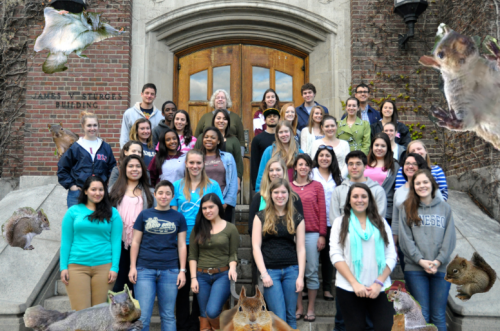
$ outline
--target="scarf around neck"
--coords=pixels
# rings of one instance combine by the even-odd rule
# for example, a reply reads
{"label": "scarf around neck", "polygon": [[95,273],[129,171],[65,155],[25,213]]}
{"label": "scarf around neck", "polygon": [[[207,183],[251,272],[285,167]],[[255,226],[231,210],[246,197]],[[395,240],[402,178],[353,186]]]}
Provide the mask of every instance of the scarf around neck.
{"label": "scarf around neck", "polygon": [[367,216],[366,221],[366,230],[362,229],[358,218],[351,208],[351,212],[349,220],[349,226],[351,257],[354,269],[354,275],[359,283],[362,284],[360,278],[361,272],[363,269],[363,252],[362,241],[368,241],[374,235],[376,259],[378,268],[378,275],[381,275],[386,266],[385,253],[385,245],[379,231],[371,222]]}

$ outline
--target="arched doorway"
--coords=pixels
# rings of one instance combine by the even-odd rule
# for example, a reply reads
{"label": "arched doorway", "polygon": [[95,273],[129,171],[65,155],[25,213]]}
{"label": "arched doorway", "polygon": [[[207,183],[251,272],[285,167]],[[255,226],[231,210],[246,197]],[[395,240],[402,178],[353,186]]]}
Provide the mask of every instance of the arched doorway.
{"label": "arched doorway", "polygon": [[230,110],[240,115],[245,131],[245,145],[246,149],[245,172],[240,203],[248,204],[250,199],[249,170],[250,145],[253,135],[253,115],[258,109],[265,90],[269,88],[276,90],[282,105],[288,102],[292,102],[297,106],[302,103],[300,88],[307,80],[307,56],[298,53],[294,54],[270,47],[245,44],[232,44],[206,48],[185,54],[179,54],[177,64],[177,76],[174,82],[175,92],[174,96],[179,109],[185,109],[190,115],[194,127],[202,115],[213,110],[209,105],[210,98],[213,92],[218,89],[224,89],[230,93],[233,105]]}

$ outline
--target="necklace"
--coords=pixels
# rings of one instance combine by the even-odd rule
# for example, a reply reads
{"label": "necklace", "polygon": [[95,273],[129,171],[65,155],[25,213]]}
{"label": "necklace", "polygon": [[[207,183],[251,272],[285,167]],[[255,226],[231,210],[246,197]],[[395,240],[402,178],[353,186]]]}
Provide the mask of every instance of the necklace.
{"label": "necklace", "polygon": [[300,185],[297,181],[294,181],[294,185],[300,187],[303,192],[305,186],[309,184],[309,182],[305,184]]}

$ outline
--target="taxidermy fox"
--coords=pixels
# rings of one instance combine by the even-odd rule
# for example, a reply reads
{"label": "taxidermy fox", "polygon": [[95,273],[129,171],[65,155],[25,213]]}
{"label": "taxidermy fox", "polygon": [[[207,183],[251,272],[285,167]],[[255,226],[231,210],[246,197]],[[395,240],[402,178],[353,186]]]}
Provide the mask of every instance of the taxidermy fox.
{"label": "taxidermy fox", "polygon": [[49,132],[51,132],[53,140],[56,145],[58,159],[71,147],[71,145],[79,139],[79,136],[71,131],[63,128],[62,123],[57,124],[48,125]]}
{"label": "taxidermy fox", "polygon": [[18,209],[2,226],[2,233],[10,247],[19,247],[25,250],[32,250],[35,248],[30,244],[33,238],[44,230],[50,230],[50,224],[46,215],[41,209],[38,213],[32,208],[28,207],[24,207]]}
{"label": "taxidermy fox", "polygon": [[141,314],[140,309],[134,304],[134,300],[131,293],[125,284],[125,291],[114,294],[108,290],[108,298],[111,302],[97,305],[93,307],[74,312],[62,313],[52,310],[47,310],[40,306],[31,307],[27,309],[23,319],[27,327],[31,327],[38,331],[73,331],[77,330],[88,331],[141,331],[143,326],[142,322],[138,320]]}
{"label": "taxidermy fox", "polygon": [[488,55],[484,58],[480,56],[478,48],[472,38],[462,35],[442,24],[439,29],[443,29],[444,35],[435,48],[432,56],[422,56],[419,61],[423,65],[440,70],[444,83],[444,93],[450,110],[445,112],[442,108],[431,106],[432,115],[437,118],[439,126],[458,131],[475,131],[481,137],[492,144],[496,148],[500,150],[500,50],[495,39],[490,37],[486,39],[484,45],[493,55]]}
{"label": "taxidermy fox", "polygon": [[241,289],[239,301],[237,306],[230,310],[224,311],[220,316],[220,321],[221,331],[293,331],[293,329],[284,321],[275,315],[274,313],[267,310],[264,298],[257,285],[256,287],[256,295],[253,297],[246,297],[246,292],[244,287]]}

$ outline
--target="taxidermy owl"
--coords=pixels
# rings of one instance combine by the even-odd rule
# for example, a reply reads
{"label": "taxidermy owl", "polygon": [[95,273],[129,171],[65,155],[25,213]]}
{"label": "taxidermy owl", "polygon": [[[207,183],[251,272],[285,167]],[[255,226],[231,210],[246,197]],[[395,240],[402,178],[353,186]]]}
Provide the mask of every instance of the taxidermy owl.
{"label": "taxidermy owl", "polygon": [[2,227],[2,233],[9,245],[13,247],[19,247],[25,250],[32,250],[35,248],[30,244],[33,238],[44,230],[50,230],[49,225],[50,225],[46,214],[41,210],[37,212],[32,208],[28,207],[24,207],[18,209],[5,223]]}
{"label": "taxidermy owl", "polygon": [[86,58],[82,53],[88,46],[96,42],[109,38],[117,36],[124,33],[123,29],[119,31],[102,21],[100,13],[83,12],[78,14],[71,14],[65,11],[58,11],[50,7],[44,8],[45,26],[43,32],[36,40],[34,50],[38,52],[45,49],[49,49],[49,54],[42,68],[45,73],[50,74],[67,70],[66,64],[68,55],[74,51],[79,57]]}

